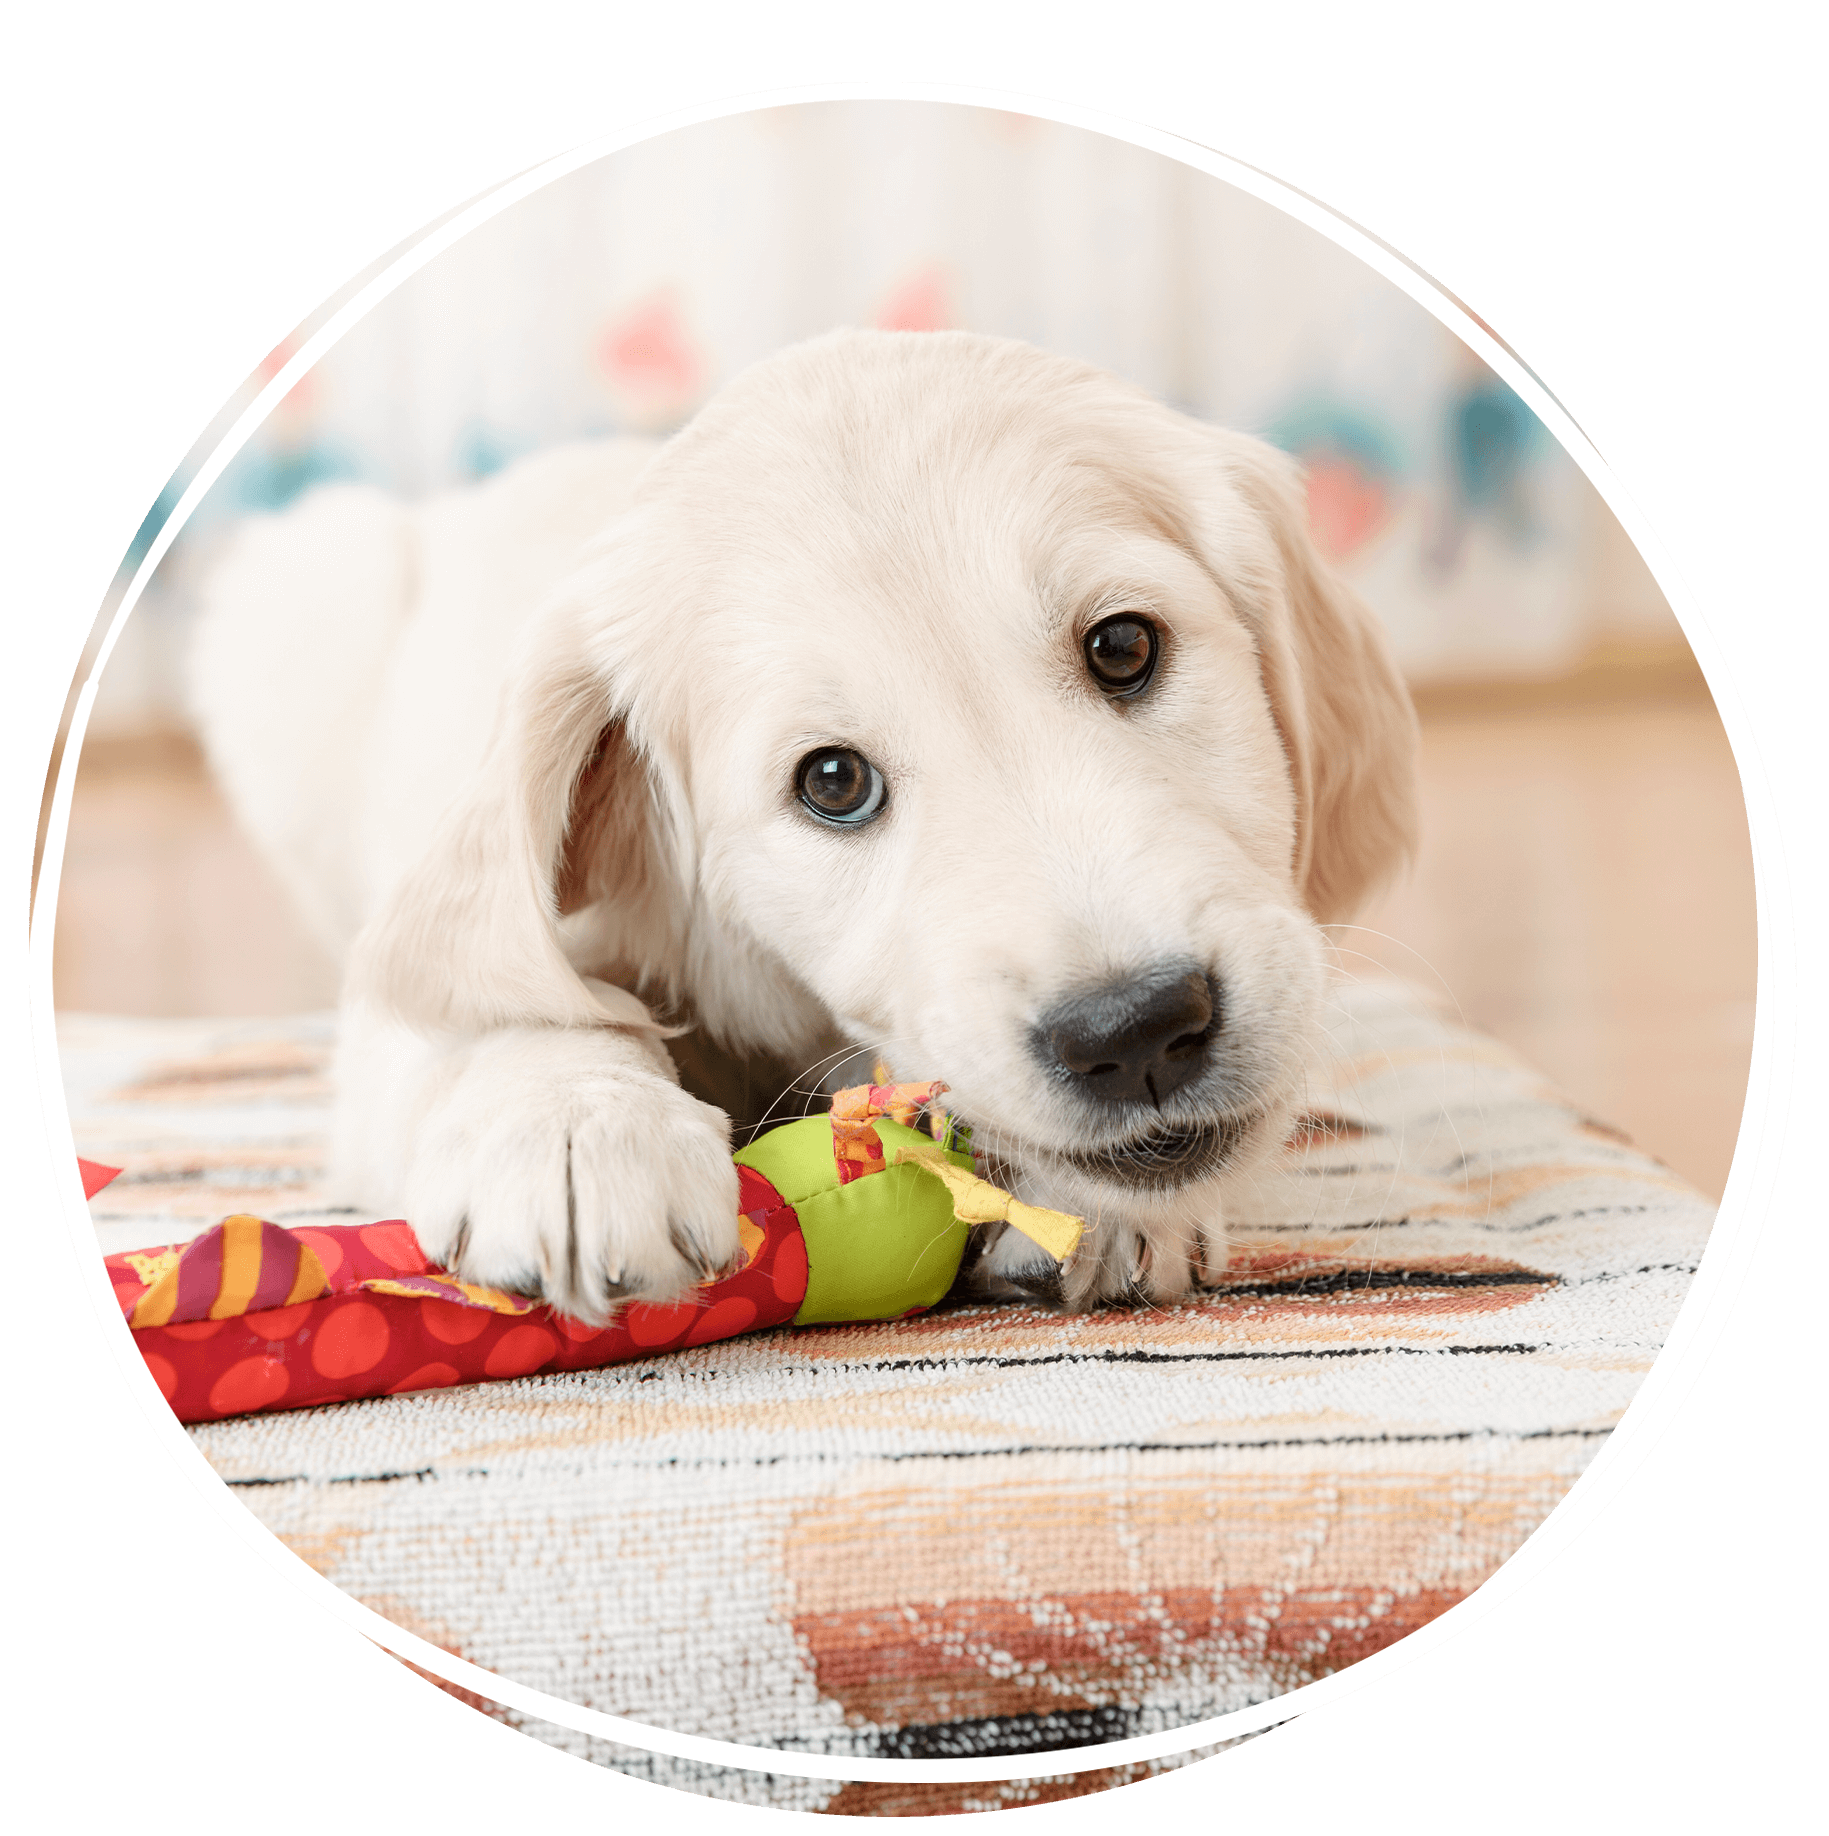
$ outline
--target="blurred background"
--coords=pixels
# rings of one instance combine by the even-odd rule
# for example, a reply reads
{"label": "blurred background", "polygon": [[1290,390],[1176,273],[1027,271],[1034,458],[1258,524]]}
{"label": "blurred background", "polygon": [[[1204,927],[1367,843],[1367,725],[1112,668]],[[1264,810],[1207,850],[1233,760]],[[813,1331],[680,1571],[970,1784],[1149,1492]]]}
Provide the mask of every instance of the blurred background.
{"label": "blurred background", "polygon": [[[330,350],[238,456],[163,561],[105,673],[80,765],[58,906],[54,975],[60,1008],[121,1014],[263,1014],[331,1005],[337,982],[222,807],[190,733],[183,664],[196,583],[227,527],[333,479],[365,479],[412,497],[487,476],[520,454],[579,435],[675,429],[733,373],[784,345],[840,325],[971,329],[1022,338],[1124,375],[1182,410],[1262,435],[1304,460],[1316,539],[1384,617],[1423,715],[1425,849],[1413,878],[1337,938],[1346,971],[1382,966],[1441,994],[1536,1063],[1579,1104],[1718,1197],[1738,1128],[1750,1053],[1754,981],[1752,862],[1733,757],[1681,631],[1633,547],[1575,465],[1516,396],[1426,311],[1320,235],[1225,183],[1123,142],[1024,116],[935,104],[841,103],[761,111],[680,131],[598,161],[509,208],[411,278]],[[132,566],[183,489],[183,469],[141,529]],[[309,327],[271,354],[247,394],[282,365]]]}

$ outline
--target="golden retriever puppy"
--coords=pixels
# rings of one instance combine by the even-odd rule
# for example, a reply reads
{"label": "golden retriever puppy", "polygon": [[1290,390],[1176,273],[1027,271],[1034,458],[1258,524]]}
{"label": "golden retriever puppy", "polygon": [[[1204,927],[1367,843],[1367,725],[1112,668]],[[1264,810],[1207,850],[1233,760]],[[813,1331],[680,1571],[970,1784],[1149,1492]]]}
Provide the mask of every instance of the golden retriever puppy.
{"label": "golden retriever puppy", "polygon": [[478,487],[405,508],[368,489],[325,489],[288,516],[251,524],[217,574],[200,631],[194,684],[211,755],[233,802],[327,942],[347,957],[333,1173],[352,1203],[410,1218],[430,1255],[594,1321],[626,1297],[672,1298],[739,1254],[729,1108],[753,1123],[783,1083],[856,1080],[859,1050],[908,1079],[942,1078],[995,1178],[1092,1226],[1065,1279],[1018,1233],[986,1241],[971,1276],[980,1293],[1036,1292],[1079,1308],[1115,1298],[1171,1299],[1222,1267],[1228,1204],[1283,1139],[1300,1095],[1326,983],[1322,932],[1399,864],[1412,844],[1414,717],[1377,623],[1310,547],[1296,468],[1271,448],[1188,419],[1088,366],[979,335],[842,333],[789,350],[741,375],[664,447],[623,440],[551,450]]}

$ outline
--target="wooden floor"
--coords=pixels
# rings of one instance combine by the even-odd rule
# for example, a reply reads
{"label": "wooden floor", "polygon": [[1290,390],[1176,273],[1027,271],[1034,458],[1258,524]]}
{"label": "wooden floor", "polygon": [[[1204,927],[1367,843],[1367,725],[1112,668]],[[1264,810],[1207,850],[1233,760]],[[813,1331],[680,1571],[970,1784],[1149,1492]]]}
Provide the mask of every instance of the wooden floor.
{"label": "wooden floor", "polygon": [[[1424,849],[1414,876],[1338,940],[1346,969],[1378,964],[1452,995],[1469,1020],[1509,1041],[1581,1104],[1718,1198],[1725,1181],[1744,1099],[1752,1033],[1755,945],[1751,858],[1735,766],[1712,705],[1700,687],[1562,701],[1470,694],[1424,700]],[[279,890],[237,831],[189,742],[168,738],[90,746],[79,770],[58,905],[54,963],[56,1001],[64,1009],[148,1015],[275,1014],[334,1003],[336,971],[293,920]]]}

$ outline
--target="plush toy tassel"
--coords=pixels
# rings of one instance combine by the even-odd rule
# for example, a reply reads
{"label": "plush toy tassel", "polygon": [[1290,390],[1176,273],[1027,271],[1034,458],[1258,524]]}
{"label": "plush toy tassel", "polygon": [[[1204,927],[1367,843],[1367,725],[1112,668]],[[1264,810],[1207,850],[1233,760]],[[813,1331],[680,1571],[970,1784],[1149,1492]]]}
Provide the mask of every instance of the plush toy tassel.
{"label": "plush toy tassel", "polygon": [[1084,1233],[1084,1220],[1063,1212],[1032,1206],[947,1160],[939,1148],[903,1147],[896,1152],[896,1163],[913,1162],[942,1179],[953,1195],[955,1216],[969,1226],[1003,1221],[1024,1234],[1064,1265],[1070,1260]]}
{"label": "plush toy tassel", "polygon": [[[881,1141],[871,1123],[884,1115],[905,1127],[916,1127],[923,1109],[935,1104],[948,1087],[939,1081],[910,1085],[881,1082],[848,1088],[833,1095],[829,1111],[835,1153],[844,1180],[884,1169]],[[942,1111],[929,1114],[929,1126],[937,1141],[946,1141],[949,1122]],[[888,1076],[888,1067],[879,1059],[875,1069],[882,1079]]]}
{"label": "plush toy tassel", "polygon": [[[938,1144],[944,1147],[956,1145],[953,1139],[953,1120],[949,1113],[937,1103],[937,1096],[948,1088],[942,1083],[935,1083],[927,1087],[931,1093],[925,1107],[926,1130]],[[873,1081],[876,1086],[894,1086],[895,1078],[885,1059],[879,1056],[874,1062]]]}

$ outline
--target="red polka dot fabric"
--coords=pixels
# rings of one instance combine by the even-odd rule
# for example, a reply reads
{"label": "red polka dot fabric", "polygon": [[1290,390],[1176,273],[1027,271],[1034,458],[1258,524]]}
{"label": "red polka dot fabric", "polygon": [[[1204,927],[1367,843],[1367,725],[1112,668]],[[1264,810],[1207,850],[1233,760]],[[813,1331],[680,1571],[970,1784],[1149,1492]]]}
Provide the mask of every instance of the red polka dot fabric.
{"label": "red polka dot fabric", "polygon": [[[464,1285],[427,1262],[409,1225],[400,1221],[288,1231],[258,1219],[232,1219],[185,1246],[105,1258],[125,1318],[153,1295],[165,1323],[135,1327],[134,1338],[156,1383],[181,1420],[188,1423],[556,1371],[590,1369],[789,1323],[805,1297],[809,1266],[797,1215],[766,1178],[740,1166],[745,1266],[672,1306],[629,1305],[606,1327],[594,1328],[519,1297]],[[323,1291],[284,1305],[246,1305],[276,1291],[289,1296],[316,1282]]]}

